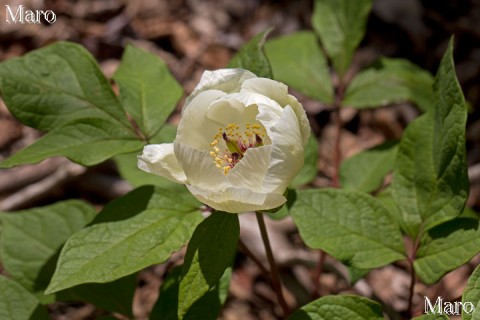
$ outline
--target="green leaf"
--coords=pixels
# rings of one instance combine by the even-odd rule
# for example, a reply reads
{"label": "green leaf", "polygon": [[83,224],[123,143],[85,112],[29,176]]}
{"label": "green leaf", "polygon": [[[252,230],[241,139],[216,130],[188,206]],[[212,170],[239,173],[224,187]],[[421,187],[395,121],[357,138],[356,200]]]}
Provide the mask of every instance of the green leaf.
{"label": "green leaf", "polygon": [[353,55],[357,47],[364,36],[367,20],[372,4],[372,0],[358,0],[354,1],[348,0],[315,0],[312,22],[313,27],[320,39],[337,72],[343,75],[350,65]]}
{"label": "green leaf", "polygon": [[390,141],[377,146],[357,154],[343,161],[340,170],[340,178],[342,187],[349,190],[362,191],[368,193],[374,191],[380,187],[386,174],[393,170],[397,151],[397,143]]}
{"label": "green leaf", "polygon": [[242,68],[251,71],[259,77],[272,78],[272,72],[271,67],[269,61],[266,56],[264,50],[264,46],[266,38],[272,29],[268,29],[258,34],[254,37],[246,44],[242,47],[238,53],[232,58],[228,65],[229,68]]}
{"label": "green leaf", "polygon": [[302,238],[309,247],[316,249],[321,249],[349,266],[361,269],[368,269],[382,266],[405,257],[402,235],[396,223],[383,206],[374,198],[366,194],[352,191],[332,189],[322,189],[320,190],[301,190],[297,192],[297,198],[290,212]]}
{"label": "green leaf", "polygon": [[54,300],[69,301],[75,300],[91,302],[103,309],[128,315],[132,314],[131,307],[136,281],[136,277],[123,278],[111,283],[101,285],[95,284],[82,285],[61,292],[52,297],[43,296],[43,292],[47,286],[54,272],[60,249],[70,236],[81,229],[93,219],[95,211],[92,207],[83,202],[75,200],[70,200],[44,207],[21,211],[13,213],[0,213],[0,219],[2,230],[0,237],[0,256],[4,268],[15,280],[40,298],[44,302]]}
{"label": "green leaf", "polygon": [[59,156],[65,156],[71,160],[82,165],[89,166],[97,164],[106,160],[118,154],[131,152],[139,149],[144,145],[132,132],[128,131],[109,120],[98,118],[91,118],[89,119],[82,119],[71,122],[50,132],[31,145],[21,150],[0,164],[0,167],[7,168],[22,164],[27,164],[36,163],[50,157]]}
{"label": "green leaf", "polygon": [[408,233],[407,231],[408,229],[405,224],[404,220],[402,219],[402,215],[400,210],[393,198],[391,192],[391,187],[389,187],[383,190],[375,196],[378,201],[386,208],[389,213],[397,223],[402,231],[404,232],[402,233]]}
{"label": "green leaf", "polygon": [[429,72],[404,59],[397,59],[381,58],[374,66],[363,71],[357,74],[346,90],[345,97],[343,101],[343,105],[361,109],[366,108],[378,107],[405,101],[409,101],[415,103],[421,110],[426,111],[431,109],[434,100],[433,87],[433,77]]}
{"label": "green leaf", "polygon": [[128,181],[132,186],[137,187],[148,185],[153,185],[161,187],[165,189],[174,190],[185,191],[185,186],[181,184],[176,183],[169,180],[160,176],[145,172],[137,167],[138,157],[141,153],[141,150],[132,153],[122,154],[115,157],[114,160],[122,178]]}
{"label": "green leaf", "polygon": [[273,212],[266,212],[267,215],[273,220],[281,220],[285,218],[289,215],[289,210],[287,206],[288,205],[283,205],[280,209]]}
{"label": "green leaf", "polygon": [[50,319],[45,309],[41,306],[36,298],[19,284],[0,275],[0,319],[5,320],[45,320]]}
{"label": "green leaf", "polygon": [[[151,265],[165,261],[173,251],[178,250],[189,238],[195,227],[202,220],[199,210],[200,204],[188,193],[182,193],[151,187],[143,187],[141,191],[136,190],[135,196],[150,195],[141,197],[142,203],[135,203],[137,199],[130,194],[114,201],[114,205],[110,206],[108,210],[117,209],[117,214],[125,219],[116,221],[95,224],[73,235],[67,242],[61,252],[55,273],[46,292],[51,293],[80,284],[93,282],[98,283],[108,282],[130,274]],[[128,211],[132,205],[139,211],[133,215]]]}
{"label": "green leaf", "polygon": [[455,75],[452,54],[453,43],[451,42],[442,60],[434,85],[435,99],[432,113],[428,113],[415,120],[407,127],[399,147],[392,186],[392,194],[401,211],[410,236],[416,237],[420,229],[424,231],[460,215],[463,210],[469,189],[465,151],[465,129],[467,113],[461,89]]}
{"label": "green leaf", "polygon": [[411,320],[449,320],[449,317],[445,315],[438,315],[426,314],[414,318]]}
{"label": "green leaf", "polygon": [[313,181],[317,175],[318,148],[318,141],[312,133],[310,136],[304,152],[304,165],[300,171],[294,179],[290,184],[290,188],[295,188],[304,185]]}
{"label": "green leaf", "polygon": [[280,37],[266,42],[265,47],[266,53],[271,65],[274,79],[285,83],[296,90],[305,95],[316,100],[329,104],[333,102],[333,88],[330,77],[328,64],[314,33],[309,31],[302,31],[289,35]]}
{"label": "green leaf", "polygon": [[[464,290],[462,298],[462,305],[465,307],[462,311],[462,320],[473,320],[480,319],[480,266],[477,267],[472,274],[469,279],[467,285]],[[469,303],[474,306],[474,310],[471,314],[470,311]],[[466,306],[469,309],[465,309]]]}
{"label": "green leaf", "polygon": [[129,126],[127,119],[107,79],[105,78],[91,54],[80,45],[68,42],[57,42],[57,43],[31,52],[22,57],[8,60],[0,64],[0,86],[5,103],[13,115],[26,125],[45,131],[49,131],[74,120],[85,118],[104,118],[116,123],[116,126]]}
{"label": "green leaf", "polygon": [[[134,152],[117,155],[114,159],[121,177],[129,182],[132,186],[137,187],[145,185],[155,185],[167,189],[185,190],[185,186],[171,181],[162,177],[140,170],[137,165],[138,157],[141,153],[141,149]],[[160,130],[150,141],[152,143],[170,143],[175,139],[176,133],[176,128],[170,125],[166,124]]]}
{"label": "green leaf", "polygon": [[[226,299],[228,293],[232,270],[231,268],[227,268],[215,287],[210,290],[192,305],[182,319],[185,320],[199,320],[216,319]],[[180,282],[182,277],[182,267],[180,266],[170,272],[160,288],[159,297],[149,317],[152,320],[160,319],[165,320],[177,320],[178,300]]]}
{"label": "green leaf", "polygon": [[133,318],[132,309],[132,304],[133,298],[137,284],[137,274],[131,274],[133,275],[126,276],[111,282],[99,284],[95,283],[84,284],[68,289],[62,291],[57,294],[57,300],[62,301],[82,301],[92,303],[98,308],[105,310],[122,314]]}
{"label": "green leaf", "polygon": [[182,266],[179,266],[169,272],[169,273],[162,283],[160,289],[158,298],[154,306],[150,315],[149,319],[153,320],[157,319],[170,320],[178,320],[177,314],[178,312],[178,298],[179,288],[182,272]]}
{"label": "green leaf", "polygon": [[0,255],[3,267],[11,277],[31,292],[39,292],[45,289],[54,271],[58,251],[71,235],[80,230],[94,218],[95,212],[94,208],[79,200],[70,200],[51,205],[12,213],[0,213],[0,220],[2,228],[0,235]]}
{"label": "green leaf", "polygon": [[414,264],[415,271],[422,281],[427,284],[432,284],[436,282],[446,273],[457,268],[468,261],[480,252],[480,232],[479,219],[461,218],[456,219],[446,222],[431,229],[424,233],[421,239]]}
{"label": "green leaf", "polygon": [[[223,212],[215,212],[198,225],[190,240],[184,262],[179,291],[179,302],[178,315],[181,320],[189,309],[208,292],[214,288],[225,271],[232,264],[237,248],[240,232],[240,228],[238,215],[231,214]],[[216,319],[216,315],[211,319]]]}
{"label": "green leaf", "polygon": [[274,209],[266,211],[263,211],[263,213],[267,214],[271,220],[281,220],[288,216],[289,216],[289,211],[296,200],[296,190],[294,189],[287,188],[286,193],[285,191],[284,195],[287,199],[287,202],[279,208]]}
{"label": "green leaf", "polygon": [[290,320],[325,320],[338,319],[361,320],[384,320],[380,304],[369,299],[353,295],[338,295],[336,296],[327,296],[314,301],[302,307],[287,318]]}
{"label": "green leaf", "polygon": [[34,143],[0,164],[0,167],[10,167],[21,164],[35,163],[52,156],[65,156],[82,165],[95,165],[117,154],[129,152],[141,148],[142,144],[127,120],[125,113],[112,90],[109,83],[103,75],[91,55],[79,45],[66,42],[61,42],[34,51],[22,57],[9,60],[0,64],[0,86],[3,98],[10,111],[22,122],[32,127],[50,132]]}
{"label": "green leaf", "polygon": [[347,266],[347,269],[349,277],[349,282],[352,287],[358,280],[359,280],[365,277],[371,270],[372,269],[361,269],[350,267]]}
{"label": "green leaf", "polygon": [[176,104],[183,94],[183,90],[175,79],[170,73],[166,64],[157,56],[137,48],[131,45],[128,45],[123,55],[121,63],[115,73],[113,78],[118,84],[120,88],[120,99],[125,109],[132,117],[136,122],[143,133],[148,139],[155,135],[167,119],[170,114],[174,109]]}

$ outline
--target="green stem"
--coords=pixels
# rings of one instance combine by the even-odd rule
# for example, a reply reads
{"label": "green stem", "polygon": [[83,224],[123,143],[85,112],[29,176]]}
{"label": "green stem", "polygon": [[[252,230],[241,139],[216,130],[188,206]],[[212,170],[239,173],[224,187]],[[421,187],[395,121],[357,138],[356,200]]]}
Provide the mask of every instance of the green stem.
{"label": "green stem", "polygon": [[256,212],[257,219],[263,242],[265,247],[267,258],[269,262],[270,267],[270,271],[272,279],[272,286],[277,296],[279,302],[282,308],[285,315],[286,316],[290,314],[290,310],[283,295],[282,287],[277,267],[274,258],[269,239],[264,219],[263,214],[264,213]]}

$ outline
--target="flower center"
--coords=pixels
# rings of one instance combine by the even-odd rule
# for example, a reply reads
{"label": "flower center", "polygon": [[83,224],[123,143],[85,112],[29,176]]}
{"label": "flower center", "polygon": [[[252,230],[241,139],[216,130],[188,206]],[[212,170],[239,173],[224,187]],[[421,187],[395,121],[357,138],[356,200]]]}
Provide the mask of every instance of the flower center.
{"label": "flower center", "polygon": [[220,127],[217,134],[214,136],[214,140],[210,144],[212,150],[210,154],[215,164],[225,175],[243,158],[245,153],[249,148],[253,148],[263,146],[266,135],[266,130],[261,124],[253,124],[248,123],[241,129],[239,125],[231,123],[224,128]]}

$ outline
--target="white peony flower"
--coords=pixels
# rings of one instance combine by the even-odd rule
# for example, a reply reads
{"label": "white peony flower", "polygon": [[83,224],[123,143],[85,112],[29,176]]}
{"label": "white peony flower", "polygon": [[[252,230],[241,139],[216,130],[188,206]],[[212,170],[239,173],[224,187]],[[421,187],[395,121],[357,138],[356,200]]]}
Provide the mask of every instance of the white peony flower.
{"label": "white peony flower", "polygon": [[288,94],[287,86],[279,82],[265,78],[258,78],[251,72],[241,69],[222,69],[215,71],[206,71],[194,91],[186,100],[175,141],[167,144],[146,145],[138,161],[138,167],[145,171],[162,176],[176,182],[184,184],[197,199],[215,209],[232,213],[274,209],[286,203],[284,193],[289,184],[303,166],[304,156],[304,149],[310,133],[310,127],[303,107],[293,96]]}

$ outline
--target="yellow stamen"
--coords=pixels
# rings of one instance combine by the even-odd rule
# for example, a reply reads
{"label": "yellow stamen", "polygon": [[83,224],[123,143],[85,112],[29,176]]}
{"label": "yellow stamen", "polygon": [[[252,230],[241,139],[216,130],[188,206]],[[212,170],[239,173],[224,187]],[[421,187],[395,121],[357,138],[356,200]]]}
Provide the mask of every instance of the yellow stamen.
{"label": "yellow stamen", "polygon": [[222,170],[225,175],[242,159],[246,151],[250,148],[260,147],[264,145],[264,139],[266,135],[266,130],[262,125],[257,123],[253,124],[247,123],[244,126],[244,131],[240,130],[240,126],[234,123],[230,123],[224,128],[219,128],[218,133],[214,134],[214,138],[210,145],[213,149],[209,153],[216,167]]}

